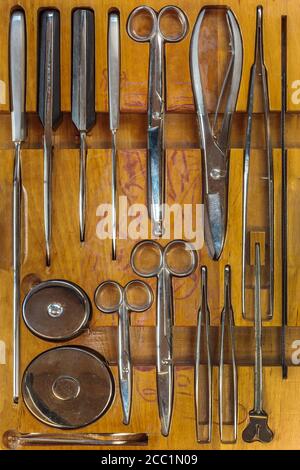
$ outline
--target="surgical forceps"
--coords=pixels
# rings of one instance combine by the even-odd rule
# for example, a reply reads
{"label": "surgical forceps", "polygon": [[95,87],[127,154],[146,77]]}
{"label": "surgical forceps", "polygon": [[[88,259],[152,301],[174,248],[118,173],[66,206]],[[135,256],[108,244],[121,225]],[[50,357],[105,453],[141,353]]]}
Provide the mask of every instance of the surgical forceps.
{"label": "surgical forceps", "polygon": [[[199,36],[202,24],[207,11],[213,7],[204,7],[200,12],[193,31],[190,46],[190,70],[194,97],[199,127],[199,135],[202,146],[203,185],[205,212],[205,239],[210,256],[216,260],[220,257],[225,241],[227,222],[228,189],[230,142],[231,126],[238,96],[242,71],[243,55],[242,36],[236,18],[230,9],[226,7],[226,16],[230,39],[231,55],[217,104],[213,125],[211,126],[205,99],[200,67],[199,50]],[[217,119],[221,104],[226,98],[225,109],[220,132],[216,132]]]}
{"label": "surgical forceps", "polygon": [[[224,307],[221,314],[221,334],[220,343],[219,366],[219,427],[220,439],[222,443],[235,443],[237,440],[238,416],[238,380],[236,360],[235,349],[235,338],[234,331],[235,327],[234,320],[234,314],[231,301],[231,269],[229,265],[226,265],[224,271]],[[224,404],[225,400],[224,386],[225,378],[225,365],[226,361],[225,354],[227,347],[230,363],[230,387],[232,395],[232,402],[233,404],[230,419],[230,423],[226,423],[224,418],[225,410]],[[228,425],[228,424],[232,425],[232,432],[229,438],[225,434],[225,424]]]}
{"label": "surgical forceps", "polygon": [[[251,238],[253,234],[255,239],[260,242],[260,259],[262,263],[260,270],[262,277],[261,282],[263,288],[268,290],[268,300],[267,311],[262,313],[264,319],[271,319],[273,315],[274,277],[274,211],[273,164],[272,145],[270,131],[270,117],[267,72],[264,62],[263,43],[263,6],[257,6],[256,27],[255,56],[251,71],[248,99],[246,141],[244,155],[243,207],[242,259],[242,310],[244,318],[254,318],[248,312],[254,304],[255,290],[252,286],[255,278],[255,263],[251,261]],[[255,168],[250,157],[255,84],[258,77],[261,91],[263,103],[264,129],[265,142],[264,159],[260,159],[260,164],[264,163],[264,167],[259,175],[251,174]],[[264,224],[259,230],[259,222],[256,212],[252,215],[248,206],[251,201],[250,196],[251,187],[259,188],[267,185],[265,198],[261,202],[265,206],[260,208],[260,212],[268,215]],[[248,184],[252,176],[252,185]],[[257,197],[255,203],[257,204]]]}
{"label": "surgical forceps", "polygon": [[[140,6],[133,10],[128,19],[127,28],[127,32],[132,39],[139,42],[150,42],[150,51],[148,87],[148,132],[147,130],[148,141],[147,145],[148,151],[148,209],[151,214],[151,218],[153,223],[153,233],[157,236],[162,236],[164,231],[163,224],[164,212],[163,207],[165,195],[165,162],[164,139],[165,95],[165,52],[164,45],[166,41],[172,43],[181,41],[186,35],[188,30],[188,21],[182,10],[174,6],[167,6],[161,9],[158,13],[151,8],[146,6]],[[175,26],[171,33],[165,32],[166,27],[164,23],[169,19],[173,21]],[[149,30],[138,25],[138,19],[148,20]]]}
{"label": "surgical forceps", "polygon": [[143,312],[151,307],[153,300],[153,295],[152,291],[148,285],[142,281],[138,280],[134,280],[129,282],[123,287],[115,281],[106,281],[100,284],[96,289],[94,298],[97,308],[104,313],[109,314],[117,312],[119,316],[118,331],[118,367],[120,390],[123,413],[123,424],[129,424],[131,411],[132,397],[132,367],[130,350],[129,321],[129,312]]}
{"label": "surgical forceps", "polygon": [[[213,407],[212,396],[213,392],[212,387],[212,375],[213,369],[211,349],[210,328],[210,312],[208,304],[207,281],[207,270],[206,266],[201,266],[201,304],[198,313],[197,329],[195,367],[195,400],[196,422],[196,427],[197,443],[207,443],[211,442],[212,432],[212,415]],[[205,393],[202,386],[201,388],[202,379],[201,368],[202,350],[202,344],[204,344],[204,348],[207,357],[207,361],[205,383]],[[204,400],[206,403],[206,409],[204,417],[202,412]]]}
{"label": "surgical forceps", "polygon": [[197,265],[198,259],[197,253],[193,249],[192,245],[182,240],[175,240],[168,243],[164,248],[154,241],[146,240],[138,243],[134,248],[131,255],[131,266],[135,273],[146,278],[157,277],[157,318],[156,333],[157,363],[157,388],[159,412],[161,423],[161,431],[164,436],[168,436],[170,427],[172,414],[174,389],[173,349],[172,342],[174,317],[173,306],[172,276],[179,277],[187,277],[194,271]]}
{"label": "surgical forceps", "polygon": [[25,141],[27,132],[26,125],[26,112],[25,108],[26,96],[26,36],[25,15],[23,10],[17,10],[12,13],[10,23],[10,90],[11,112],[12,140],[15,146],[15,151],[13,175],[13,401],[18,404],[19,396],[19,371],[20,349],[20,275],[21,253],[21,196],[22,190],[21,167],[21,144]]}
{"label": "surgical forceps", "polygon": [[[221,329],[219,355],[219,427],[220,439],[222,443],[232,443],[236,442],[237,436],[238,414],[238,395],[237,372],[235,353],[234,328],[234,316],[231,301],[231,273],[230,266],[226,265],[224,271],[224,305],[221,315]],[[201,303],[198,314],[196,348],[195,377],[195,395],[196,427],[197,441],[200,443],[207,443],[211,442],[212,433],[213,395],[212,375],[213,367],[210,318],[210,312],[208,303],[207,280],[207,270],[206,266],[201,266],[201,292],[202,294]],[[230,387],[232,391],[232,400],[233,404],[230,423],[225,422],[224,415],[225,406],[224,405],[226,395],[224,391],[225,375],[225,364],[226,362],[225,353],[228,349],[230,361]],[[204,381],[202,372],[200,368],[205,365],[202,359],[202,351],[205,352],[207,364],[205,372],[206,376]],[[225,435],[225,424],[232,424],[233,432],[229,439]],[[203,403],[206,407],[204,412]]]}

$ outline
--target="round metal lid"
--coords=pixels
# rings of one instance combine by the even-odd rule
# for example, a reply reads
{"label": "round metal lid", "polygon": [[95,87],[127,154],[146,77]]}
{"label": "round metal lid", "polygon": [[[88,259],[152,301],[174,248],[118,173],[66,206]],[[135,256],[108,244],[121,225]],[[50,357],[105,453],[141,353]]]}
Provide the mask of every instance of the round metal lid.
{"label": "round metal lid", "polygon": [[101,417],[111,406],[115,393],[115,388],[113,376],[105,360],[98,354],[91,350],[73,346],[65,346],[52,349],[42,353],[31,362],[24,373],[22,381],[22,393],[25,404],[31,413],[39,420],[50,426],[67,429],[73,429],[86,426]]}
{"label": "round metal lid", "polygon": [[86,293],[78,286],[68,281],[62,280],[48,280],[33,287],[26,296],[23,303],[23,318],[25,323],[32,333],[48,341],[60,341],[70,339],[78,335],[87,324],[91,315],[91,308],[89,299]]}

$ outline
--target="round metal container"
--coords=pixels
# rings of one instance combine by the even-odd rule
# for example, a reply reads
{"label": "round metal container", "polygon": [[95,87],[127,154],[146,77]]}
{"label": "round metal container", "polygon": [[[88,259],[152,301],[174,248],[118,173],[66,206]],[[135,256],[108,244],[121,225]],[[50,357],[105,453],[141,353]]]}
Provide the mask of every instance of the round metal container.
{"label": "round metal container", "polygon": [[91,315],[91,308],[90,301],[86,293],[78,286],[68,281],[62,280],[48,280],[33,287],[26,296],[23,303],[23,318],[25,323],[32,333],[43,339],[50,341],[61,341],[70,339],[80,334],[82,330],[86,327]]}
{"label": "round metal container", "polygon": [[31,413],[39,420],[51,426],[66,429],[73,429],[86,426],[98,419],[108,410],[112,403],[115,393],[115,386],[112,374],[104,358],[92,350],[73,346],[65,346],[52,349],[42,353],[31,362],[24,373],[22,383],[22,393],[25,404]]}

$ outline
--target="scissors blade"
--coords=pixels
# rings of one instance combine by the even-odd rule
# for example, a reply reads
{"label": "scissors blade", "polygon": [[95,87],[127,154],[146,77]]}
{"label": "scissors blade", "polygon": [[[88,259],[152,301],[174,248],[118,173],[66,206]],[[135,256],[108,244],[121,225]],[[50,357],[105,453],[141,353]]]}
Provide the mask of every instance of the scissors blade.
{"label": "scissors blade", "polygon": [[119,383],[123,414],[123,424],[129,424],[131,411],[132,395],[132,372],[130,348],[129,327],[129,314],[127,306],[124,301],[119,309],[118,339],[118,363]]}
{"label": "scissors blade", "polygon": [[168,270],[164,269],[158,277],[157,298],[157,324],[156,331],[157,353],[157,387],[159,414],[161,422],[161,434],[167,437],[170,429],[173,405],[174,372],[173,365],[172,331],[173,319],[173,304],[171,276]]}
{"label": "scissors blade", "polygon": [[150,43],[149,81],[148,92],[148,141],[147,145],[148,151],[148,205],[153,223],[153,232],[155,236],[162,236],[163,232],[163,214],[165,169],[164,136],[165,87],[164,66],[164,41],[160,33],[156,33]]}
{"label": "scissors blade", "polygon": [[159,337],[157,342],[159,351],[157,361],[157,387],[158,401],[159,413],[161,424],[161,432],[163,436],[168,436],[170,428],[173,404],[173,384],[174,378],[173,365],[171,360],[170,345],[166,337]]}

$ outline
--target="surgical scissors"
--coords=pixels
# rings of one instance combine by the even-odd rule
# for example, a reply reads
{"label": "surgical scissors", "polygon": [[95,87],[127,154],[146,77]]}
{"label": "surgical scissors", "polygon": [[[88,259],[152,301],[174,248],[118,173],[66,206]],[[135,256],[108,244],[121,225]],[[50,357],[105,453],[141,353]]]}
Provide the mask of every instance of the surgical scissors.
{"label": "surgical scissors", "polygon": [[15,146],[15,152],[13,176],[13,401],[18,404],[19,396],[19,371],[20,349],[20,281],[21,249],[21,199],[22,189],[21,166],[21,144],[25,141],[27,132],[26,123],[26,47],[26,36],[25,15],[23,10],[17,10],[12,13],[10,24],[10,78],[11,84],[10,88],[11,114],[12,140]]}
{"label": "surgical scissors", "polygon": [[123,420],[124,424],[129,424],[131,411],[132,397],[132,366],[130,350],[129,319],[129,312],[142,312],[149,309],[153,302],[153,294],[151,288],[144,282],[140,280],[134,280],[129,282],[123,287],[118,283],[114,281],[106,281],[100,284],[96,289],[94,298],[97,308],[104,313],[108,314],[118,312],[119,317],[118,330],[118,368],[121,398],[123,413]]}
{"label": "surgical scissors", "polygon": [[159,412],[161,423],[161,431],[164,436],[168,436],[170,427],[172,414],[174,389],[173,350],[172,343],[174,315],[173,308],[172,276],[179,277],[187,277],[195,270],[198,260],[197,252],[193,250],[192,245],[182,240],[173,240],[163,247],[155,241],[150,240],[146,240],[138,243],[134,248],[131,255],[131,266],[135,273],[146,278],[157,277],[157,323],[156,328],[157,368],[157,388]]}
{"label": "surgical scissors", "polygon": [[[151,214],[151,218],[153,223],[153,233],[157,236],[162,236],[164,231],[163,224],[164,212],[163,208],[165,187],[165,163],[164,140],[165,94],[165,54],[164,45],[166,41],[172,43],[181,41],[186,35],[188,30],[188,21],[182,10],[174,6],[167,6],[163,8],[158,12],[147,6],[140,6],[133,10],[128,19],[127,28],[127,32],[132,39],[139,42],[150,42],[150,51],[148,87],[148,141],[147,145],[148,151],[148,209]],[[173,23],[172,32],[167,31],[168,20]],[[144,27],[146,21],[149,28]],[[138,20],[142,23],[139,27]]]}
{"label": "surgical scissors", "polygon": [[[242,72],[243,54],[242,38],[239,26],[233,12],[226,7],[226,17],[228,26],[231,55],[221,89],[215,113],[213,125],[211,126],[205,98],[200,68],[199,48],[200,32],[207,10],[219,7],[204,7],[200,12],[193,30],[190,47],[190,68],[193,91],[199,127],[200,140],[202,144],[203,185],[205,212],[205,239],[209,253],[213,259],[217,260],[221,255],[225,241],[227,222],[228,186],[230,143],[231,126],[238,96]],[[215,131],[221,104],[225,99],[226,95],[226,104],[220,132]]]}

